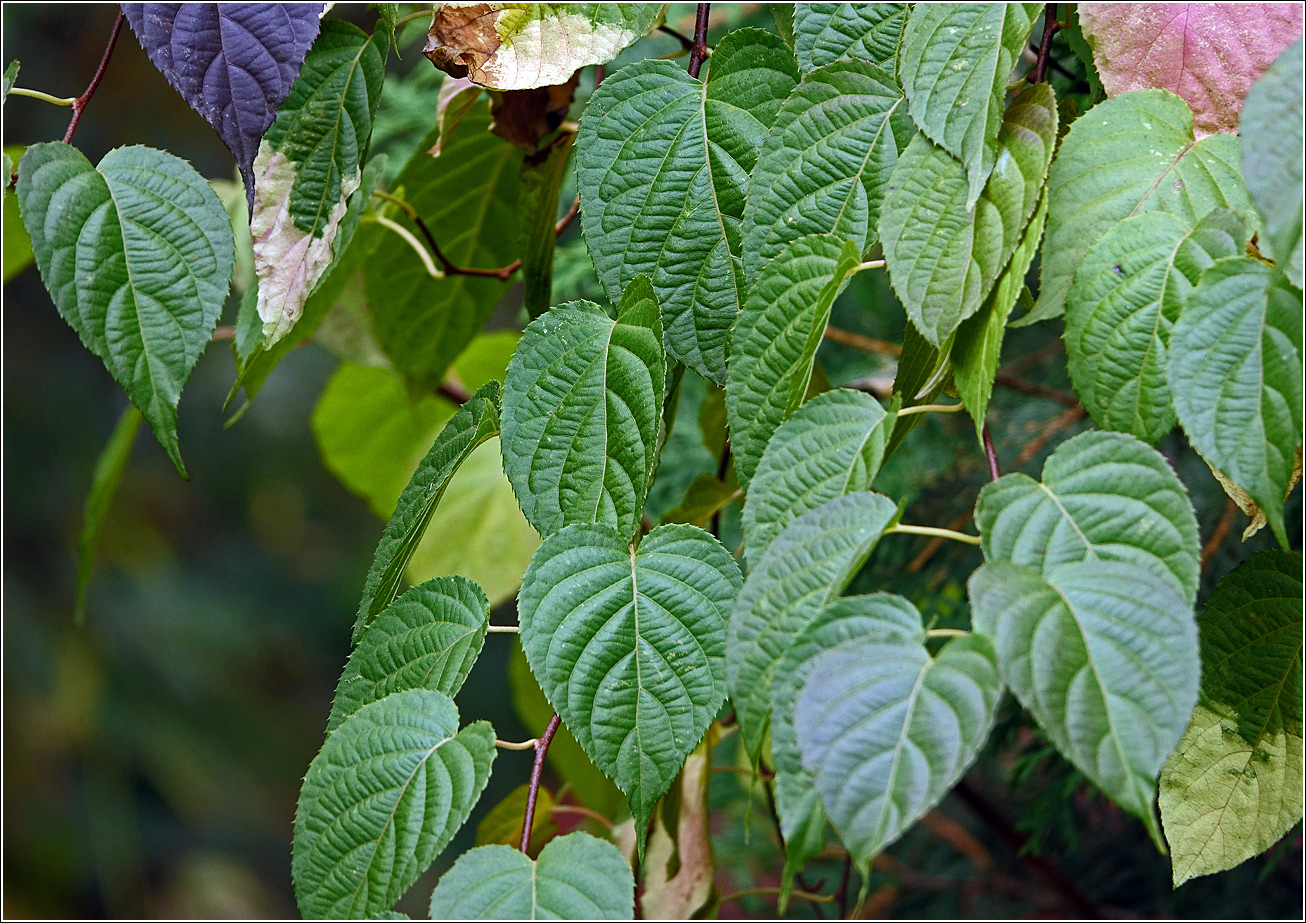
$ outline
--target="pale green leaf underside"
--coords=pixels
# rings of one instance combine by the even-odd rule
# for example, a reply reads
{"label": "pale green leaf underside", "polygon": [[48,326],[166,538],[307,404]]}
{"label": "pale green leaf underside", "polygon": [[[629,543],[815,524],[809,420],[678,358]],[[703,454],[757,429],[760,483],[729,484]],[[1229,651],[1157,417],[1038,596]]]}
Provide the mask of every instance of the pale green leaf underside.
{"label": "pale green leaf underside", "polygon": [[1184,220],[1166,212],[1148,212],[1130,217],[1107,232],[1089,252],[1078,271],[1066,302],[1065,333],[1069,372],[1076,392],[1100,428],[1128,432],[1151,445],[1171,430],[1177,421],[1166,376],[1170,332],[1201,272],[1216,259],[1240,254],[1247,239],[1244,219],[1233,211],[1221,209],[1209,213],[1192,231]]}
{"label": "pale green leaf underside", "polygon": [[494,731],[486,721],[458,730],[458,711],[448,696],[421,688],[393,693],[356,711],[329,736],[305,776],[296,813],[292,872],[299,909],[306,918],[360,918],[388,911],[434,860],[465,821],[487,781],[495,756]]}
{"label": "pale green leaf underside", "polygon": [[1238,139],[1221,133],[1194,141],[1192,112],[1183,100],[1165,90],[1144,90],[1125,93],[1094,106],[1092,116],[1075,120],[1062,142],[1048,174],[1049,213],[1038,303],[1021,324],[1060,316],[1075,274],[1088,251],[1105,232],[1130,215],[1159,210],[1172,213],[1192,226],[1213,209],[1227,207],[1251,214],[1251,202],[1242,181]]}
{"label": "pale green leaf underside", "polygon": [[613,303],[638,274],[650,277],[662,309],[667,351],[673,357],[716,383],[724,382],[726,338],[745,295],[739,256],[740,224],[749,173],[781,103],[799,79],[793,56],[779,38],[757,30],[736,30],[715,46],[706,84],[688,76],[679,64],[668,61],[641,61],[606,78],[587,104],[577,142],[577,166],[582,228],[600,279]]}
{"label": "pale green leaf underside", "polygon": [[631,867],[616,846],[579,831],[555,839],[546,844],[535,861],[511,846],[493,845],[476,848],[464,854],[440,880],[431,896],[430,911],[432,920],[488,919],[493,920],[540,920],[632,919],[634,911],[634,883]]}
{"label": "pale green leaf underside", "polygon": [[837,60],[851,58],[869,61],[892,73],[895,69],[898,47],[909,6],[903,3],[798,3],[793,11],[794,49],[801,71],[806,73]]}
{"label": "pale green leaf underside", "polygon": [[1130,561],[1168,581],[1191,608],[1197,595],[1200,548],[1196,517],[1183,485],[1162,455],[1129,435],[1088,431],[1061,444],[1045,463],[1041,483],[1020,472],[1007,475],[983,487],[974,511],[986,561],[1011,561],[1044,572],[1063,563],[1098,559]]}
{"label": "pale green leaf underside", "polygon": [[1274,268],[1247,257],[1220,259],[1203,272],[1172,332],[1168,376],[1178,417],[1193,447],[1212,465],[1245,491],[1261,506],[1282,547],[1288,542],[1282,511],[1302,437],[1302,295]]}
{"label": "pale green leaf underside", "polygon": [[731,697],[750,756],[757,760],[770,719],[772,682],[780,661],[801,631],[825,605],[836,599],[870,554],[883,533],[897,518],[897,507],[888,497],[868,491],[842,495],[802,514],[785,528],[753,565],[730,614],[726,646],[726,673]]}
{"label": "pale green leaf underside", "polygon": [[869,489],[884,457],[884,447],[895,418],[873,396],[845,388],[820,394],[800,409],[774,433],[766,446],[745,502],[742,521],[747,559],[756,563],[772,540],[796,517],[842,494]]}
{"label": "pale green leaf underside", "polygon": [[429,689],[454,698],[480,652],[488,625],[490,605],[479,585],[463,576],[437,577],[407,591],[380,614],[366,627],[339,680],[327,727],[328,734],[357,709],[397,691],[418,688]]}
{"label": "pale green leaf underside", "polygon": [[666,374],[657,301],[646,279],[637,279],[628,289],[617,322],[596,305],[581,301],[554,308],[526,327],[505,377],[502,448],[505,470],[525,516],[543,537],[576,522],[601,522],[612,526],[629,540],[638,530],[654,465]]}
{"label": "pale green leaf underside", "polygon": [[698,743],[726,696],[724,660],[727,616],[742,581],[737,565],[716,539],[697,527],[670,524],[653,529],[633,552],[626,536],[603,524],[572,524],[545,539],[528,569],[518,603],[522,645],[539,686],[586,753],[627,795],[640,833],[659,798],[669,789],[686,757]]}
{"label": "pale green leaf underside", "polygon": [[137,145],[113,149],[94,167],[78,150],[60,141],[31,145],[23,155],[17,188],[20,210],[45,285],[61,315],[76,330],[84,345],[100,358],[143,415],[178,470],[185,475],[177,438],[177,405],[183,387],[218,322],[234,265],[233,235],[227,214],[209,184],[186,162],[168,153]]}
{"label": "pale green leaf underside", "polygon": [[732,333],[726,392],[726,402],[733,456],[741,483],[747,484],[755,471],[770,438],[789,415],[801,405],[809,383],[814,357],[827,325],[832,304],[859,263],[860,253],[855,245],[829,234],[796,239],[755,279]]}
{"label": "pale green leaf underside", "polygon": [[1197,633],[1191,607],[1168,582],[1130,561],[1087,560],[1048,567],[1042,574],[1026,566],[1004,562],[984,564],[968,583],[975,629],[993,639],[1003,680],[1032,714],[1058,749],[1122,808],[1144,820],[1159,848],[1163,844],[1154,810],[1157,773],[1181,737],[1197,700],[1199,677]]}

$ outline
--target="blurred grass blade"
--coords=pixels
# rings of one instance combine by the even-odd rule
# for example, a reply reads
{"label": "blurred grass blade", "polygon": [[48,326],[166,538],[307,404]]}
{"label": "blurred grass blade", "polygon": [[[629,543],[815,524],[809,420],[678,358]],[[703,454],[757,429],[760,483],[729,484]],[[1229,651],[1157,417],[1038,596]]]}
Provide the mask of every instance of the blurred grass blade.
{"label": "blurred grass blade", "polygon": [[116,492],[135,443],[142,419],[140,411],[133,405],[129,405],[119,419],[104,449],[97,460],[84,510],[84,525],[78,539],[78,567],[74,621],[79,626],[84,624],[86,595],[93,571],[95,547],[105,518]]}

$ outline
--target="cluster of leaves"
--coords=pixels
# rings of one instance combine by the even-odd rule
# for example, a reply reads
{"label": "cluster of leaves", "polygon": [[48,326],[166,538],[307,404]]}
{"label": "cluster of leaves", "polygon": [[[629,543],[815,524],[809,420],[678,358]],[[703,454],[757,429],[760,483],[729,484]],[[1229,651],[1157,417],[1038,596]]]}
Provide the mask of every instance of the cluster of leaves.
{"label": "cluster of leaves", "polygon": [[[586,758],[626,796],[638,862],[656,869],[668,805],[705,797],[704,766],[728,699],[748,761],[771,784],[786,854],[781,903],[833,828],[860,870],[943,798],[979,756],[1008,688],[1064,756],[1174,854],[1174,882],[1231,867],[1275,842],[1302,815],[1301,582],[1282,507],[1302,468],[1301,38],[1260,66],[1233,125],[1141,74],[1121,74],[1129,14],[1081,6],[1083,63],[1111,96],[1080,116],[1021,62],[1041,5],[897,4],[777,7],[775,32],[737,28],[714,44],[704,80],[672,59],[629,62],[595,85],[577,125],[564,121],[581,66],[607,63],[661,21],[658,5],[479,4],[435,10],[425,53],[443,71],[433,130],[400,168],[368,147],[387,128],[381,102],[397,11],[384,3],[376,32],[320,17],[321,4],[123,4],[128,21],[153,61],[235,153],[246,195],[235,215],[187,163],[161,150],[120,147],[95,166],[67,142],[36,144],[21,155],[16,197],[53,303],[124,388],[183,474],[175,420],[180,391],[217,323],[238,256],[233,230],[246,216],[252,269],[234,332],[238,379],[250,400],[288,349],[314,334],[349,357],[324,395],[318,436],[339,474],[390,516],[369,571],[322,749],[307,771],[296,815],[292,877],[304,915],[366,917],[388,913],[468,819],[495,763],[496,734],[485,720],[463,726],[454,699],[486,642],[491,606],[516,595],[521,648],[537,685]],[[1063,316],[1070,377],[1097,429],[1062,443],[1035,478],[995,474],[973,510],[979,535],[931,531],[980,545],[985,561],[969,578],[970,629],[932,629],[912,601],[891,592],[843,595],[880,542],[930,528],[903,524],[903,504],[874,489],[880,469],[926,411],[965,410],[980,449],[1006,329]],[[432,917],[630,917],[634,901],[632,864],[615,844],[575,831],[530,854],[492,843],[463,854],[433,892]],[[822,386],[813,365],[835,301],[855,274],[885,268],[910,322],[890,399]],[[1153,444],[1177,425],[1254,523],[1268,523],[1283,550],[1256,555],[1228,576],[1197,617],[1201,545],[1188,490]],[[704,475],[655,527],[646,508],[683,393],[699,377],[716,409],[719,476]],[[556,218],[573,163],[584,243],[609,309],[588,300],[550,306]],[[520,265],[530,321],[520,337],[476,338]],[[329,422],[370,401],[395,408],[393,432],[343,431]],[[449,485],[480,465],[485,506],[450,516]],[[393,452],[411,478],[380,477],[349,454],[360,444]],[[720,542],[720,514],[742,506],[736,554]],[[463,572],[404,585],[426,546],[428,572]],[[435,545],[483,542],[484,551],[429,550]],[[646,873],[646,901],[666,884]],[[1037,257],[1037,299],[1025,285]],[[474,521],[493,508],[502,528]]]}

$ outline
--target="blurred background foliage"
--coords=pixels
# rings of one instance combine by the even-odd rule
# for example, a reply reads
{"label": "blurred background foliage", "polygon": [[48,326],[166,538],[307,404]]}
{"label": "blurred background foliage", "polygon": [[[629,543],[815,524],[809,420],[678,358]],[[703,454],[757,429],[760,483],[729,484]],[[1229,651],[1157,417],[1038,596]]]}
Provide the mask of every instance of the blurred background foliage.
{"label": "blurred background foliage", "polygon": [[[139,438],[101,537],[84,627],[74,627],[75,545],[92,468],[127,400],[56,312],[22,253],[13,196],[6,196],[4,230],[3,913],[12,917],[294,917],[289,875],[291,825],[300,779],[319,745],[362,582],[385,515],[453,406],[435,394],[412,394],[368,345],[366,291],[352,284],[320,340],[288,355],[238,422],[227,428],[221,406],[235,375],[229,344],[216,342],[203,356],[181,402],[180,429],[192,480],[183,483],[151,437]],[[1301,825],[1263,857],[1171,892],[1168,860],[1153,849],[1139,821],[1126,817],[1053,753],[1009,697],[984,757],[956,791],[874,864],[864,915],[902,917],[1118,916],[1296,917],[1302,908]],[[498,606],[492,621],[510,623],[517,580],[537,540],[514,506],[492,442],[459,475],[408,576],[461,572],[480,580]],[[229,192],[234,171],[228,152],[150,64],[128,30],[78,131],[77,144],[93,162],[118,144],[143,143],[173,151]],[[1004,356],[1009,385],[996,390],[989,418],[1002,468],[1037,474],[1051,449],[1088,425],[1071,398],[1056,323],[1009,331]],[[767,800],[745,773],[735,734],[714,749],[708,817],[717,864],[715,912],[724,917],[772,915],[775,897],[734,893],[778,885],[781,861]],[[988,471],[968,418],[932,415],[886,464],[876,488],[908,501],[910,521],[963,528]],[[82,92],[117,13],[112,5],[4,4],[2,58],[22,60],[21,84],[63,96]],[[816,387],[854,384],[885,395],[905,321],[884,273],[857,275],[834,309],[832,325],[855,336],[822,346]],[[890,587],[908,596],[940,627],[965,623],[965,578],[980,561],[977,549],[904,538],[879,549],[849,593]],[[423,25],[405,28],[390,69],[372,149],[389,153],[389,181],[432,128],[440,76],[420,54]],[[464,719],[489,718],[503,739],[538,735],[550,714],[517,648],[493,635],[458,700]],[[680,504],[696,475],[715,473],[722,420],[720,393],[690,373],[647,512],[655,519]],[[535,836],[578,827],[623,839],[621,798],[563,733],[550,750],[549,799]],[[1243,524],[1202,462],[1174,435],[1159,444],[1192,492],[1209,561],[1202,592],[1269,539],[1238,540]],[[435,877],[472,843],[514,837],[530,755],[503,751],[474,818],[399,908],[421,917]],[[452,372],[466,388],[501,374],[524,319],[519,284],[511,288]],[[553,302],[603,298],[575,224],[558,243]],[[61,138],[68,112],[15,96],[4,107],[5,146]],[[1055,86],[1083,110],[1094,101],[1081,66],[1057,37]],[[799,886],[829,893],[842,875],[842,854],[834,837]],[[743,24],[774,27],[764,7],[713,5],[712,38]],[[655,33],[608,66],[679,50],[676,39]],[[340,4],[329,14],[371,28],[376,16],[361,4]],[[835,908],[795,899],[788,916],[831,918]],[[739,543],[738,505],[724,512],[721,535],[730,548]],[[692,32],[693,5],[671,4],[667,24]],[[1300,548],[1301,491],[1286,511]],[[233,324],[240,291],[234,289],[223,323]],[[573,114],[579,113],[593,76],[585,74]],[[561,196],[563,210],[575,195],[570,179]]]}

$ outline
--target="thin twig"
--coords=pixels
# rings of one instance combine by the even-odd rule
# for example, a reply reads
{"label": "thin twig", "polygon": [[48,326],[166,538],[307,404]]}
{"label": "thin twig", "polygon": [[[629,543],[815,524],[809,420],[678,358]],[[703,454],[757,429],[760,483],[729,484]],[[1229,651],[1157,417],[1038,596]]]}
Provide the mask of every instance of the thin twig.
{"label": "thin twig", "polygon": [[98,67],[92,79],[85,92],[73,101],[71,118],[63,139],[64,143],[70,143],[83,111],[98,87],[102,79],[115,46],[126,15],[119,11],[103,55]]}
{"label": "thin twig", "polygon": [[850,882],[851,868],[851,853],[845,856],[842,870],[840,883],[836,891],[836,895],[838,899],[840,919],[843,919],[847,917],[848,908],[847,904],[848,900],[848,887]]}
{"label": "thin twig", "polygon": [[19,97],[26,97],[35,99],[58,106],[65,107],[70,107],[76,102],[76,98],[66,98],[56,97],[41,91],[14,86],[9,91],[9,95]]}
{"label": "thin twig", "polygon": [[[754,887],[734,892],[720,899],[719,904],[723,904],[748,896],[778,896],[782,890],[778,887]],[[835,902],[836,894],[825,895],[815,894],[800,890],[793,890],[790,897],[809,901],[815,904],[825,904]]]}
{"label": "thin twig", "polygon": [[688,76],[698,79],[703,61],[708,57],[707,40],[708,21],[710,3],[699,3],[697,7],[695,30],[688,67]]}
{"label": "thin twig", "polygon": [[614,823],[602,814],[580,805],[560,804],[555,804],[550,807],[550,814],[572,814],[586,817],[599,823],[609,830],[615,829]]}
{"label": "thin twig", "polygon": [[1001,475],[1000,468],[991,434],[987,424],[982,429],[982,437],[986,456],[992,480],[996,481]]}
{"label": "thin twig", "polygon": [[223,325],[215,328],[210,338],[215,341],[233,340],[235,336],[235,325]]}
{"label": "thin twig", "polygon": [[560,724],[560,717],[555,713],[550,720],[544,733],[535,745],[535,757],[531,774],[519,851],[527,855],[544,761],[550,744]]}
{"label": "thin twig", "polygon": [[1237,509],[1236,503],[1231,499],[1227,499],[1225,507],[1219,520],[1213,532],[1201,550],[1200,567],[1204,570],[1220,547],[1231,529]]}
{"label": "thin twig", "polygon": [[692,39],[680,32],[662,23],[657,30],[678,40],[684,50],[692,52],[694,47],[694,43]]}
{"label": "thin twig", "polygon": [[1055,433],[1077,421],[1086,413],[1081,404],[1070,409],[1045,423],[1041,432],[1024,447],[1013,464],[1012,468],[1020,468],[1037,454]]}
{"label": "thin twig", "polygon": [[495,742],[495,746],[500,749],[516,751],[533,750],[538,746],[539,739],[532,739],[521,742],[516,742],[506,741],[496,738]]}
{"label": "thin twig", "polygon": [[1045,21],[1043,34],[1036,62],[1033,82],[1038,83],[1045,82],[1053,35],[1059,30],[1060,26],[1056,18],[1057,10],[1057,3],[1047,3],[1045,7],[1044,17]]}
{"label": "thin twig", "polygon": [[[933,537],[919,554],[909,562],[905,569],[906,573],[916,573],[923,569],[943,545],[945,539],[941,537]],[[957,530],[972,518],[972,512],[968,510],[958,515],[946,528],[950,530]]]}
{"label": "thin twig", "polygon": [[[717,480],[724,484],[728,471],[731,455],[730,444],[728,438],[723,443],[722,453],[717,472]],[[712,513],[709,523],[709,530],[711,534],[719,539],[720,535],[720,529],[721,507]]]}
{"label": "thin twig", "polygon": [[951,539],[958,542],[973,545],[979,545],[982,539],[978,536],[937,527],[913,525],[899,523],[885,530],[883,534],[904,534]]}
{"label": "thin twig", "polygon": [[464,388],[454,383],[448,381],[444,381],[437,387],[437,393],[442,396],[460,406],[466,403],[471,398],[471,394]]}
{"label": "thin twig", "polygon": [[827,326],[823,337],[832,341],[869,352],[897,357],[901,355],[901,347],[896,344],[838,328],[833,326]]}
{"label": "thin twig", "polygon": [[1069,407],[1078,405],[1079,401],[1074,395],[1042,384],[1027,381],[1007,372],[999,370],[995,376],[995,384],[1026,394],[1051,400]]}
{"label": "thin twig", "polygon": [[916,414],[932,412],[939,413],[954,413],[965,409],[963,403],[956,403],[948,404],[939,403],[935,404],[925,404],[915,405],[899,410],[897,416],[900,418]]}

